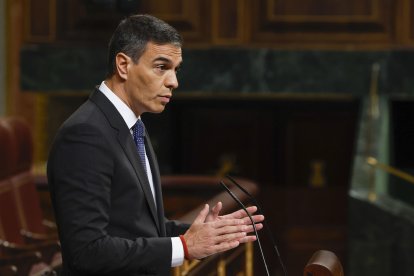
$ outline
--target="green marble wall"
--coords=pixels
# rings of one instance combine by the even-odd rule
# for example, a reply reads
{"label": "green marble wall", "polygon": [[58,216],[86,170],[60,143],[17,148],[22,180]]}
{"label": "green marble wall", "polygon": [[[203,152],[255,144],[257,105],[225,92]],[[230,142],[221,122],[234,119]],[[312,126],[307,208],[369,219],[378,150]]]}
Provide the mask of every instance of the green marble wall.
{"label": "green marble wall", "polygon": [[[184,49],[183,55],[184,61],[183,67],[179,74],[180,87],[177,92],[188,92],[195,91],[235,93],[282,92],[301,93],[345,93],[355,95],[367,95],[369,88],[372,63],[378,62],[381,66],[379,85],[380,93],[414,93],[414,82],[411,76],[414,71],[414,51],[399,51],[395,52],[385,51],[295,51],[262,49],[220,48],[210,49]],[[32,91],[73,91],[89,91],[104,78],[106,70],[106,49],[97,47],[53,47],[38,45],[24,47],[21,52],[21,89]]]}

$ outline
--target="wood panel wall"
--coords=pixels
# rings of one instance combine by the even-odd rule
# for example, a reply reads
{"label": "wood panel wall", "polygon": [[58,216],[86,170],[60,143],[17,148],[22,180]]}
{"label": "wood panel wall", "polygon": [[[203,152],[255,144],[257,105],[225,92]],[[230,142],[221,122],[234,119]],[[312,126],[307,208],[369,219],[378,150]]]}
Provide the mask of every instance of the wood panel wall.
{"label": "wood panel wall", "polygon": [[20,64],[20,46],[25,45],[72,45],[76,47],[82,47],[87,44],[94,44],[105,47],[113,30],[121,19],[131,13],[150,13],[165,20],[177,28],[184,38],[185,48],[214,47],[262,47],[284,49],[305,49],[366,50],[414,48],[414,5],[412,0],[350,0],[346,1],[332,0],[156,0],[108,0],[104,1],[90,0],[7,0],[7,64],[9,69],[7,77],[7,113],[21,115],[34,125],[42,123],[37,123],[44,109],[40,104],[44,101],[44,97],[20,91],[20,68],[14,64]]}
{"label": "wood panel wall", "polygon": [[25,12],[24,21],[25,43],[105,43],[121,18],[130,13],[150,13],[165,20],[178,29],[185,39],[186,47],[238,45],[242,46],[288,48],[358,48],[368,49],[414,47],[414,6],[410,0],[355,0],[343,1],[321,0],[150,0],[131,1],[121,0],[104,1],[82,0],[42,0],[36,1],[24,0]]}
{"label": "wood panel wall", "polygon": [[[132,0],[128,1],[66,0],[7,0],[8,18],[8,63],[10,70],[8,74],[8,113],[23,115],[35,128],[35,140],[45,140],[46,127],[41,115],[48,112],[43,100],[49,96],[22,92],[19,87],[19,51],[22,44],[43,44],[83,46],[87,44],[105,45],[120,19],[128,13],[149,13],[165,20],[177,28],[184,38],[186,47],[260,47],[294,49],[337,49],[341,50],[414,48],[414,5],[411,0],[218,0]],[[333,206],[323,200],[333,193],[337,203],[332,210],[345,210],[346,190],[346,176],[340,173],[346,171],[346,166],[335,167],[336,154],[341,155],[343,149],[330,142],[341,136],[341,130],[349,129],[348,134],[352,136],[352,125],[334,124],[329,116],[309,118],[308,114],[290,114],[282,131],[270,130],[273,136],[261,138],[257,129],[248,135],[255,140],[266,139],[258,146],[262,156],[274,154],[270,162],[264,162],[260,169],[246,166],[249,176],[269,184],[262,187],[265,202],[275,203],[279,206],[268,205],[266,210],[274,210],[269,214],[278,224],[273,227],[279,230],[282,249],[292,275],[297,275],[294,269],[301,270],[305,261],[316,248],[331,242],[336,253],[345,251],[345,240],[341,222],[345,220],[345,213],[340,211],[339,222],[325,227],[315,228],[311,225],[300,225],[309,213],[316,214],[312,219],[321,217],[321,206]],[[240,111],[228,115],[225,110],[218,113],[204,112],[195,114],[207,124],[211,119],[205,114],[227,115],[233,125],[229,128],[223,125],[228,121],[221,121],[221,131],[233,132],[242,130],[245,114]],[[317,190],[309,196],[309,170],[311,166],[324,168],[328,188],[334,191]],[[193,163],[188,150],[183,157],[181,171],[196,171],[210,164],[216,164],[211,156],[208,164]],[[267,131],[272,122],[266,121],[280,116],[264,116],[274,114],[270,111],[264,115],[260,112],[251,115],[251,119],[262,119],[262,130]],[[304,159],[296,146],[304,135],[308,135],[313,145],[306,145],[310,150]],[[332,139],[321,141],[309,134],[332,128],[337,131],[330,132]],[[324,156],[319,156],[314,166],[311,162],[316,150],[325,146],[329,149]],[[264,147],[273,137],[282,152],[270,151]],[[227,139],[232,136],[224,136],[218,146],[232,145],[240,148],[244,146]],[[260,160],[256,152],[247,152],[249,160],[240,160],[242,165],[252,160]],[[271,184],[279,180],[290,189],[276,190]],[[35,154],[37,161],[44,161],[45,151]],[[335,113],[335,119],[341,122],[347,121],[343,115]],[[192,149],[197,149],[199,145],[193,140]],[[311,213],[306,206],[316,206]],[[334,169],[334,178],[330,174],[330,169]],[[322,233],[316,239],[313,233]],[[68,99],[62,99],[63,103],[68,104]],[[297,208],[290,206],[298,202]],[[189,121],[192,116],[184,116]],[[260,179],[270,173],[266,179]],[[278,168],[280,173],[274,174]],[[323,240],[332,236],[328,241]]]}

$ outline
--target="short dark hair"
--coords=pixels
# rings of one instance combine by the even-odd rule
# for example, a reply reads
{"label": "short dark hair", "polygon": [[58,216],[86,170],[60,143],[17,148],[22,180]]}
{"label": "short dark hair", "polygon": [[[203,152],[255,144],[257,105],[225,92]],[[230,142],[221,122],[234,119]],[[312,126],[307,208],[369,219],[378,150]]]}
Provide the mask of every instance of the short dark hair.
{"label": "short dark hair", "polygon": [[121,52],[130,57],[134,63],[138,63],[139,59],[145,50],[148,42],[151,42],[162,45],[169,44],[173,44],[178,47],[182,47],[182,38],[178,31],[162,20],[150,15],[132,15],[121,21],[111,37],[108,48],[107,78],[113,75],[116,69],[115,59],[117,54]]}

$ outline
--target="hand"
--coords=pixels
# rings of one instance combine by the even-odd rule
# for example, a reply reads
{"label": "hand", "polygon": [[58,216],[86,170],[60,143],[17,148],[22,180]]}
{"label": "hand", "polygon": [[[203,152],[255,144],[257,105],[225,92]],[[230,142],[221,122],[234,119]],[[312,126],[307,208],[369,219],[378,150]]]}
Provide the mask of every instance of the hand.
{"label": "hand", "polygon": [[[189,258],[192,259],[201,259],[210,255],[237,247],[241,242],[256,241],[256,236],[247,236],[247,233],[252,232],[253,228],[251,222],[246,213],[242,210],[223,216],[219,216],[219,213],[222,208],[222,204],[220,202],[212,208],[211,212],[209,212],[209,206],[206,204],[184,236],[187,245]],[[260,215],[254,217],[254,220],[258,222],[263,221],[264,217]],[[248,211],[253,213],[258,209],[255,207],[249,207]],[[257,229],[262,229],[262,223],[257,224]]]}
{"label": "hand", "polygon": [[[218,202],[210,211],[206,219],[206,222],[208,222],[226,219],[243,219],[245,224],[249,226],[250,231],[247,232],[253,232],[254,230],[252,225],[251,227],[251,221],[249,217],[243,209],[239,209],[239,210],[229,214],[221,216],[219,216],[219,214],[222,208],[222,203]],[[261,222],[265,219],[263,215],[253,215],[257,210],[257,206],[251,206],[246,208],[249,213],[252,217],[253,221],[255,222],[256,230],[260,230],[264,227],[263,226],[260,222]],[[249,242],[247,241],[252,241],[251,237],[247,236],[246,238],[240,240],[240,243]]]}

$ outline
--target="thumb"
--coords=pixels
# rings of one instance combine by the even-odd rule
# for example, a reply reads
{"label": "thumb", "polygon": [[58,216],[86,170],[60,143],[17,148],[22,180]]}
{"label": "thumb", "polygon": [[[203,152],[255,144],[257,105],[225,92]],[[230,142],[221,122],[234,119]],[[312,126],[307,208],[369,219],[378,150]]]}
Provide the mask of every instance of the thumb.
{"label": "thumb", "polygon": [[214,220],[217,218],[222,208],[222,204],[223,203],[219,202],[213,207],[211,212]]}
{"label": "thumb", "polygon": [[203,209],[200,212],[196,218],[195,217],[194,223],[199,224],[205,223],[204,222],[209,212],[209,205],[207,204],[205,204]]}

